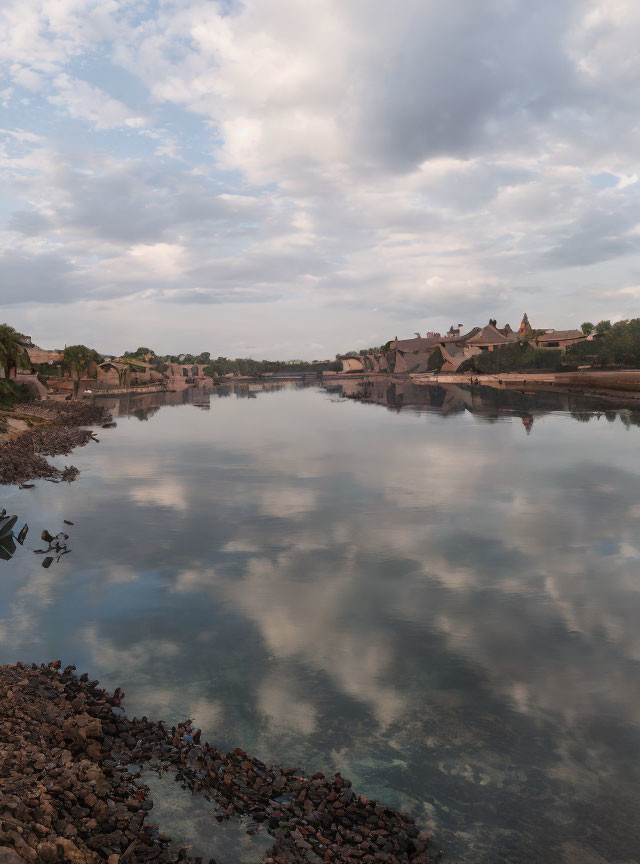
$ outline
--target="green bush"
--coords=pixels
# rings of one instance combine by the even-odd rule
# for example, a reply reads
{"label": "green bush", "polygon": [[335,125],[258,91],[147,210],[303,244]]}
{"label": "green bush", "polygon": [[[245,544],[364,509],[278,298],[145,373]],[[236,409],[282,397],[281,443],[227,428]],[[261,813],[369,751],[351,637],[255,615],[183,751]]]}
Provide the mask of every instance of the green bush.
{"label": "green bush", "polygon": [[245,376],[257,377],[265,373],[310,372],[317,372],[323,369],[336,369],[336,363],[318,364],[303,362],[292,364],[279,361],[260,361],[249,358],[237,358],[233,360],[225,357],[219,357],[204,367],[205,374],[213,377],[222,376],[230,373]]}
{"label": "green bush", "polygon": [[97,364],[102,362],[102,356],[92,349],[80,344],[65,347],[63,354],[62,366],[65,371],[70,373],[72,377],[81,378],[89,366],[92,362]]}
{"label": "green bush", "polygon": [[596,327],[596,335],[592,341],[584,341],[568,348],[566,356],[568,361],[580,365],[597,365],[601,366],[616,365],[621,365],[640,368],[640,318],[618,321],[611,326],[608,321],[602,322]]}
{"label": "green bush", "polygon": [[5,408],[13,408],[17,403],[26,402],[38,397],[37,389],[31,383],[18,383],[13,379],[0,379],[0,407]]}
{"label": "green bush", "polygon": [[519,372],[537,369],[555,370],[562,366],[563,356],[561,350],[549,349],[536,349],[526,342],[517,342],[471,357],[460,366],[459,371],[464,372],[473,372],[489,374],[503,372]]}

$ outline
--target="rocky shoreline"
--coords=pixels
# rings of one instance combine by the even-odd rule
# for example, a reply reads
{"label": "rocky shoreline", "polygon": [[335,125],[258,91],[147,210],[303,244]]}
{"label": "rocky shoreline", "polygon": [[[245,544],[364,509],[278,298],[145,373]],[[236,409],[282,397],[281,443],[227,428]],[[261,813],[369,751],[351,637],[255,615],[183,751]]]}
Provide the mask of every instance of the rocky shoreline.
{"label": "rocky shoreline", "polygon": [[89,401],[59,402],[50,401],[27,403],[12,412],[5,412],[0,418],[5,426],[18,425],[18,431],[0,446],[0,485],[23,484],[34,479],[47,479],[55,482],[74,479],[78,472],[73,466],[60,470],[49,463],[45,456],[67,455],[74,449],[96,439],[91,431],[81,427],[110,423],[111,417],[104,408]]}
{"label": "rocky shoreline", "polygon": [[126,718],[119,707],[123,695],[119,689],[112,696],[85,675],[77,677],[73,666],[60,671],[60,661],[44,666],[17,664],[0,667],[0,864],[50,864],[67,861],[73,864],[202,861],[189,856],[189,846],[176,850],[158,827],[146,822],[153,805],[146,787],[136,780],[143,765],[160,773],[170,771],[183,786],[212,802],[212,817],[220,821],[236,816],[250,817],[249,834],[266,830],[275,840],[263,860],[275,864],[312,864],[319,861],[358,864],[426,864],[434,860],[428,856],[428,836],[408,817],[379,803],[354,794],[349,781],[336,774],[332,779],[318,773],[307,779],[290,770],[266,765],[238,749],[225,756],[201,740],[189,721],[167,729],[162,722]]}

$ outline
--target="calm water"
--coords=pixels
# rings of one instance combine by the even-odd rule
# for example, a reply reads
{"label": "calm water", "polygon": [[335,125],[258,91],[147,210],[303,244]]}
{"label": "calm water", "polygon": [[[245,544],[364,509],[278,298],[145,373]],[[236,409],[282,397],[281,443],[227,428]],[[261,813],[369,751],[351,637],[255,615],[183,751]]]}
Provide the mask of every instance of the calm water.
{"label": "calm water", "polygon": [[[594,412],[585,400],[380,385],[369,390],[367,404],[316,388],[212,394],[209,410],[193,405],[153,407],[139,399],[120,404],[117,430],[99,430],[101,442],[54,461],[83,470],[77,483],[0,490],[3,506],[31,525],[27,540],[10,561],[0,561],[0,662],[63,659],[111,687],[124,686],[127,712],[171,720],[193,717],[211,742],[224,750],[239,746],[265,760],[315,770],[344,772],[362,792],[409,811],[435,831],[436,841],[451,862],[640,862],[640,430],[630,412]],[[44,570],[40,531],[60,531],[68,518],[71,553]]]}

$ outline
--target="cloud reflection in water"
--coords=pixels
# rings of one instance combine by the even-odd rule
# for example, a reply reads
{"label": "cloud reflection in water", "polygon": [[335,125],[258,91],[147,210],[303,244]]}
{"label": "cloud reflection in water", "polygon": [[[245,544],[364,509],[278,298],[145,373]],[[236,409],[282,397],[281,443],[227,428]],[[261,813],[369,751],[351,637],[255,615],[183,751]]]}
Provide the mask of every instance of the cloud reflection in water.
{"label": "cloud reflection in water", "polygon": [[[638,662],[640,658],[638,569],[637,427],[577,404],[522,400],[455,389],[442,393],[409,386],[370,395],[391,411],[311,390],[282,390],[253,399],[214,399],[208,414],[189,406],[162,409],[146,423],[124,419],[100,446],[73,454],[84,475],[74,487],[32,490],[25,518],[37,526],[54,510],[76,521],[73,559],[45,578],[24,551],[5,568],[0,626],[2,660],[63,658],[127,693],[127,710],[173,720],[191,715],[219,747],[241,746],[265,759],[312,769],[342,770],[364,790],[436,824],[447,855],[474,861],[633,860],[640,843],[633,807],[640,790]],[[521,418],[535,420],[528,435]]]}

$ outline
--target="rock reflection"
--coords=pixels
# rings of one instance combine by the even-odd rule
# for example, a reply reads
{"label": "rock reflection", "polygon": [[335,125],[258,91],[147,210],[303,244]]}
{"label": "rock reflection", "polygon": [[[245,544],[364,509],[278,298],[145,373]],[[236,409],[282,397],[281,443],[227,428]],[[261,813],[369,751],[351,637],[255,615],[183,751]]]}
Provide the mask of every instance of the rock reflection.
{"label": "rock reflection", "polygon": [[4,560],[10,560],[16,551],[16,541],[21,544],[28,529],[26,525],[21,529],[20,533],[16,536],[13,529],[18,519],[17,515],[7,515],[5,510],[3,509],[0,515],[0,557]]}
{"label": "rock reflection", "polygon": [[[640,638],[638,463],[635,416],[566,396],[408,386],[369,390],[366,400],[385,405],[391,412],[336,401],[317,390],[251,391],[258,399],[212,397],[213,410],[159,410],[147,425],[125,417],[142,406],[133,401],[120,406],[118,430],[103,446],[83,455],[83,482],[65,491],[65,504],[83,513],[82,538],[44,605],[42,576],[23,562],[14,586],[4,585],[0,646],[3,658],[50,659],[54,653],[127,692],[127,711],[173,721],[194,716],[206,737],[224,750],[239,746],[271,763],[298,764],[303,770],[339,770],[365,791],[432,823],[450,860],[527,862],[634,861],[640,844],[634,811],[640,789],[640,695],[637,690]],[[30,499],[29,522],[38,524],[37,499]]]}

